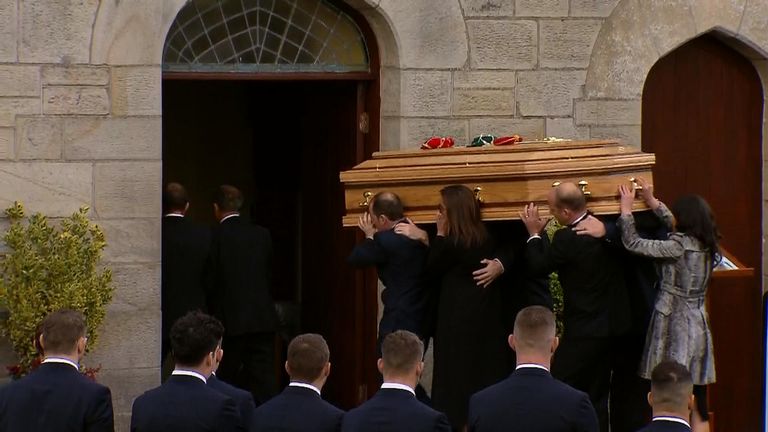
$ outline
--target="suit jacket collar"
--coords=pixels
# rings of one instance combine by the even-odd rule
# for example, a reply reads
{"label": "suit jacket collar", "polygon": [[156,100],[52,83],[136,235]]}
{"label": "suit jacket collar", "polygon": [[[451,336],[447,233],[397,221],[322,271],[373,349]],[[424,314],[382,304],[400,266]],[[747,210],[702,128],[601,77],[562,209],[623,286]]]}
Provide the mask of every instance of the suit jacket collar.
{"label": "suit jacket collar", "polygon": [[63,363],[53,362],[49,362],[40,364],[37,369],[33,373],[37,372],[46,373],[61,373],[80,374],[80,372],[69,364]]}
{"label": "suit jacket collar", "polygon": [[317,394],[314,390],[308,388],[296,386],[288,386],[283,390],[283,394],[290,395],[295,395],[314,398],[321,399],[321,396]]}
{"label": "suit jacket collar", "polygon": [[577,225],[577,224],[591,215],[592,215],[592,212],[587,210],[584,214],[580,216],[575,220],[571,223],[567,225],[567,227],[572,228]]}
{"label": "suit jacket collar", "polygon": [[402,399],[411,400],[416,400],[413,394],[405,390],[390,388],[380,388],[373,397],[382,397]]}
{"label": "suit jacket collar", "polygon": [[241,220],[241,216],[238,212],[238,214],[233,214],[226,216],[222,221],[221,219],[220,224],[234,223],[242,221]]}
{"label": "suit jacket collar", "polygon": [[511,377],[518,376],[535,376],[540,377],[551,378],[552,376],[550,372],[543,369],[537,368],[521,368],[516,370],[512,373]]}
{"label": "suit jacket collar", "polygon": [[190,385],[194,386],[198,385],[204,387],[207,385],[207,384],[198,378],[193,376],[181,375],[172,375],[167,379],[166,384],[173,384]]}

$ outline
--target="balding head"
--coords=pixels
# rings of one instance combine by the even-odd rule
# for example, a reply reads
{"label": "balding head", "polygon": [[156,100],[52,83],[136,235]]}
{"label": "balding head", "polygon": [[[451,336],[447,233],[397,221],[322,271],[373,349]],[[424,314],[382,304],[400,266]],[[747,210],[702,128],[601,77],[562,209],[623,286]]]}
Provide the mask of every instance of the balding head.
{"label": "balding head", "polygon": [[560,184],[551,190],[548,196],[548,204],[550,208],[550,212],[561,224],[566,225],[570,223],[586,211],[586,199],[581,189],[575,184],[571,182],[565,182]]}
{"label": "balding head", "polygon": [[188,207],[188,196],[184,186],[179,183],[172,182],[167,184],[163,191],[162,201],[164,213],[185,213]]}
{"label": "balding head", "polygon": [[559,342],[556,333],[555,315],[548,308],[541,306],[530,306],[521,310],[517,315],[514,326],[514,332],[510,337],[509,343],[516,352],[518,364],[527,363],[539,364],[548,367],[552,356]]}
{"label": "balding head", "polygon": [[377,230],[384,230],[392,228],[394,222],[404,218],[403,204],[399,196],[392,192],[384,191],[376,194],[372,200],[369,209],[374,225]]}

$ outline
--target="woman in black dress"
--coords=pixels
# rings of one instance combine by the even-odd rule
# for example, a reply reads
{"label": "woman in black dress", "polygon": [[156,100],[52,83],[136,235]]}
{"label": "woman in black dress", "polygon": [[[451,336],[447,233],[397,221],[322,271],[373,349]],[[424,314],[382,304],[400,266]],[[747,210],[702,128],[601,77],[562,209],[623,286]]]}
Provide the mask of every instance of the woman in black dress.
{"label": "woman in black dress", "polygon": [[[487,258],[495,256],[495,246],[482,221],[479,205],[472,191],[465,186],[453,185],[440,190],[442,199],[437,216],[437,236],[431,240],[426,273],[432,278],[437,289],[437,319],[434,340],[434,367],[432,391],[432,400],[435,409],[446,413],[454,429],[461,430],[466,425],[469,398],[474,393],[507,377],[510,370],[510,349],[507,344],[507,331],[503,314],[503,298],[499,284],[492,282],[486,286],[480,285],[472,273],[487,267]],[[426,233],[400,229],[405,234],[426,240]]]}

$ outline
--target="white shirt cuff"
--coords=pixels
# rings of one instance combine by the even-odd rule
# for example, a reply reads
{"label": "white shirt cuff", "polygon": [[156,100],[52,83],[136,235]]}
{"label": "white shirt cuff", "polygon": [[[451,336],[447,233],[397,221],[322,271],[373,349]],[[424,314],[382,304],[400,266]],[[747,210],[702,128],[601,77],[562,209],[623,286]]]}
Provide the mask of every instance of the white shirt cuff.
{"label": "white shirt cuff", "polygon": [[530,236],[527,241],[528,242],[529,242],[533,239],[541,239],[541,236],[537,234]]}
{"label": "white shirt cuff", "polygon": [[494,258],[493,261],[496,261],[501,267],[502,273],[504,273],[505,269],[504,265],[503,264],[500,260],[499,258]]}

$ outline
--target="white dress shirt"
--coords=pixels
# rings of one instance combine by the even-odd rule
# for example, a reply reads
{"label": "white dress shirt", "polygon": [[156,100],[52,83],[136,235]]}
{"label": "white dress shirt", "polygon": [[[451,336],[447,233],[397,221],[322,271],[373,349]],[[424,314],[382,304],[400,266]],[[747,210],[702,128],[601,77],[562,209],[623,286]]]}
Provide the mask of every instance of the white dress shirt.
{"label": "white dress shirt", "polygon": [[172,372],[171,376],[189,376],[194,377],[200,379],[203,383],[207,383],[207,379],[201,374],[195,371],[187,370],[176,369]]}
{"label": "white dress shirt", "polygon": [[177,217],[184,218],[184,216],[183,214],[175,213],[169,213],[164,215],[166,217]]}
{"label": "white dress shirt", "polygon": [[79,371],[79,367],[78,364],[71,360],[66,358],[58,357],[46,357],[42,362],[43,364],[48,363],[54,363],[67,364],[73,367],[77,370]]}
{"label": "white dress shirt", "polygon": [[525,363],[517,365],[516,370],[527,368],[532,368],[541,369],[546,371],[549,372],[549,369],[544,366],[536,364],[530,363]]}
{"label": "white dress shirt", "polygon": [[227,220],[234,217],[238,217],[241,215],[238,213],[234,213],[229,215],[221,219],[220,223],[222,223]]}
{"label": "white dress shirt", "polygon": [[381,385],[381,389],[395,389],[407,391],[411,393],[412,395],[416,396],[415,393],[414,389],[409,386],[397,383],[386,383],[386,382]]}
{"label": "white dress shirt", "polygon": [[315,392],[319,395],[321,395],[321,393],[320,389],[310,384],[299,382],[290,382],[288,387],[299,387],[309,389]]}
{"label": "white dress shirt", "polygon": [[653,418],[653,421],[667,421],[674,422],[682,424],[686,426],[690,429],[691,427],[688,421],[678,417],[666,416],[659,416]]}

